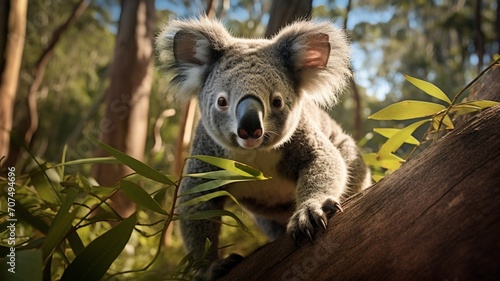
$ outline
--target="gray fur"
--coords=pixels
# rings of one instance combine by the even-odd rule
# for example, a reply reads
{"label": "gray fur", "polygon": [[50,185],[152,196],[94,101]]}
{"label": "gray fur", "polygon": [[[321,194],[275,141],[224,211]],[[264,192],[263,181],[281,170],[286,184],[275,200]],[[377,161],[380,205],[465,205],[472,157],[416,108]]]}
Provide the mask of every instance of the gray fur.
{"label": "gray fur", "polygon": [[[364,164],[354,141],[320,108],[333,105],[350,77],[348,43],[343,32],[335,28],[328,22],[314,22],[300,21],[284,28],[271,40],[233,38],[219,22],[202,18],[198,20],[177,20],[169,22],[158,37],[156,42],[160,65],[171,80],[169,89],[180,102],[198,97],[202,119],[196,130],[191,153],[234,159],[251,165],[272,177],[270,181],[233,184],[224,188],[230,191],[246,209],[254,214],[256,222],[271,239],[275,239],[285,230],[294,237],[313,236],[317,227],[326,227],[327,218],[337,210],[342,199],[370,186],[370,175]],[[214,278],[220,270],[221,264],[217,252],[220,223],[216,221],[181,221],[181,230],[186,249],[200,255],[207,237],[213,242],[208,256],[215,262],[201,275],[206,279]],[[249,113],[262,130],[262,137],[257,130],[254,138],[248,138],[240,134],[240,129],[249,129],[241,124],[237,109],[238,102],[248,97],[257,101],[258,114]],[[179,208],[180,213],[197,212],[224,208],[222,199],[215,199],[193,208]],[[187,173],[211,171],[217,168],[197,160],[190,160],[187,166]],[[185,178],[181,185],[181,193],[205,181],[197,178]],[[201,194],[181,197],[181,201],[186,201]],[[251,109],[243,108],[241,112],[248,113]]]}

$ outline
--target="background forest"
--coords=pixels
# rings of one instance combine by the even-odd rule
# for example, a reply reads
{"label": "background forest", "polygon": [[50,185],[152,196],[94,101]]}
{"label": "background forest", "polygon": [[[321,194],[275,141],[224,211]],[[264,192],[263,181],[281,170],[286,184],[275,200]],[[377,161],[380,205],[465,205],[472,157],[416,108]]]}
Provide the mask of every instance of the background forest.
{"label": "background forest", "polygon": [[[171,95],[165,94],[166,80],[154,65],[154,36],[169,19],[198,16],[205,13],[221,19],[234,35],[248,37],[270,37],[283,23],[278,19],[287,19],[287,10],[293,10],[294,14],[333,21],[337,26],[346,28],[352,44],[352,62],[355,82],[331,113],[358,141],[366,152],[376,151],[386,138],[372,132],[373,127],[400,127],[404,125],[394,121],[367,121],[368,116],[392,103],[404,99],[433,100],[404,80],[404,74],[428,81],[439,87],[451,98],[480,72],[500,50],[500,0],[434,0],[430,1],[330,0],[259,1],[245,0],[155,0],[11,0],[0,3],[0,72],[2,76],[0,87],[0,149],[1,173],[8,167],[15,167],[18,176],[32,172],[36,166],[108,155],[91,139],[98,139],[166,173],[178,176],[187,150],[193,124],[196,119],[195,104],[180,107],[173,102]],[[111,273],[142,268],[155,256],[158,242],[164,250],[148,273],[133,273],[125,276],[138,276],[147,280],[151,275],[163,277],[174,270],[184,255],[177,230],[171,226],[161,235],[148,235],[159,231],[152,225],[134,233],[127,247],[110,269]],[[122,165],[96,164],[68,166],[64,173],[80,180],[80,175],[88,181],[89,186],[111,186],[133,170]],[[226,227],[224,245],[233,244],[237,241],[249,241],[228,248],[227,252],[237,251],[247,253],[266,242],[262,236],[252,238],[238,228]],[[135,204],[120,194],[116,194],[112,206],[120,217],[127,217],[135,211]],[[85,245],[110,228],[110,224],[104,222],[91,228],[83,228],[77,232]],[[55,264],[49,275],[58,280],[69,262],[63,253],[43,262]],[[27,206],[42,206],[41,217],[52,218],[59,209],[50,205],[51,199],[43,198],[40,202],[22,203]],[[40,236],[35,230],[21,225],[17,230],[20,243]],[[145,210],[138,213],[139,220],[153,220],[156,214]],[[157,190],[157,186],[139,181],[149,193]],[[163,192],[157,196],[166,206],[172,201]],[[5,213],[1,213],[0,231],[6,231]],[[400,154],[409,154],[409,149],[403,145]],[[235,206],[236,214],[245,216]],[[245,223],[251,224],[251,220],[244,218]]]}

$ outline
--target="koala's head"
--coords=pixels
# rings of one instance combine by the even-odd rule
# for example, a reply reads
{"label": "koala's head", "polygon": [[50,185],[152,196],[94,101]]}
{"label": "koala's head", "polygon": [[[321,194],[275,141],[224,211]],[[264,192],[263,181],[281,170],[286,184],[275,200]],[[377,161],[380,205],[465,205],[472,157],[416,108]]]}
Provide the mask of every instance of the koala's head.
{"label": "koala's head", "polygon": [[283,144],[291,137],[297,127],[305,100],[312,100],[321,106],[328,106],[335,102],[339,92],[343,89],[350,74],[349,63],[349,48],[344,33],[327,22],[318,23],[305,21],[296,22],[284,28],[270,40],[260,39],[243,39],[232,37],[221,23],[205,18],[197,20],[171,20],[158,37],[156,42],[158,55],[161,66],[171,79],[170,89],[179,101],[186,101],[193,97],[198,97],[201,114],[201,121],[206,130],[219,145],[231,149],[271,149]]}

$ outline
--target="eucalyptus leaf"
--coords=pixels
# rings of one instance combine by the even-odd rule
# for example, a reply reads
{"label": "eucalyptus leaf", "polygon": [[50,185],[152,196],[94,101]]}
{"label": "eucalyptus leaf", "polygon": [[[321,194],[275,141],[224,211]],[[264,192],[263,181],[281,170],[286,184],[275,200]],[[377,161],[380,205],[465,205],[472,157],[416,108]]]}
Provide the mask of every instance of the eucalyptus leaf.
{"label": "eucalyptus leaf", "polygon": [[44,242],[41,248],[43,256],[44,264],[48,260],[57,246],[66,238],[67,232],[71,229],[73,220],[76,216],[77,210],[70,211],[72,205],[75,200],[78,193],[76,188],[70,188],[67,192],[66,197],[63,202],[59,210],[51,224],[48,233]]}
{"label": "eucalyptus leaf", "polygon": [[259,180],[264,180],[269,179],[262,172],[248,165],[232,160],[215,157],[211,156],[203,155],[195,155],[188,158],[192,158],[197,159],[215,166],[228,171],[242,176],[249,177],[253,177]]}
{"label": "eucalyptus leaf", "polygon": [[175,185],[171,178],[159,172],[151,167],[132,157],[101,142],[98,142],[98,146],[112,155],[121,162],[126,165],[139,174],[145,177],[164,184],[169,185]]}
{"label": "eucalyptus leaf", "polygon": [[431,116],[437,114],[441,111],[446,110],[445,106],[438,104],[429,102],[410,100],[406,100],[396,103],[392,104],[368,117],[369,119],[382,120],[406,120],[411,119]]}
{"label": "eucalyptus leaf", "polygon": [[[373,131],[387,138],[389,138],[393,136],[395,134],[400,131],[400,129],[390,128],[373,128]],[[406,143],[414,145],[419,145],[420,143],[417,139],[410,135],[410,137],[404,141]]]}
{"label": "eucalyptus leaf", "polygon": [[385,155],[385,157],[381,157],[376,153],[369,153],[363,155],[363,160],[369,165],[376,167],[381,167],[393,171],[399,169],[400,167],[405,161],[399,157],[393,154]]}
{"label": "eucalyptus leaf", "polygon": [[122,251],[129,240],[136,223],[136,212],[134,214],[127,218],[117,225],[91,242],[72,262],[64,272],[60,280],[63,281],[76,281],[99,280],[102,278],[114,261]]}
{"label": "eucalyptus leaf", "polygon": [[201,178],[210,179],[222,179],[231,180],[236,179],[234,180],[243,179],[254,179],[254,176],[248,176],[240,175],[240,174],[225,170],[217,170],[219,171],[214,171],[202,173],[188,174],[185,175],[185,176]]}
{"label": "eucalyptus leaf", "polygon": [[418,121],[402,129],[390,138],[383,144],[379,150],[378,155],[383,158],[391,154],[397,150],[411,135],[417,128],[426,123],[432,120],[429,119]]}
{"label": "eucalyptus leaf", "polygon": [[446,102],[447,104],[451,104],[451,100],[446,95],[443,91],[433,84],[426,81],[422,80],[406,75],[404,75],[405,79],[411,83],[415,86],[423,91],[427,94],[431,96]]}
{"label": "eucalyptus leaf", "polygon": [[228,192],[223,190],[214,192],[202,195],[190,200],[184,202],[179,205],[180,206],[189,206],[194,205],[211,200],[211,199],[219,197],[226,196],[230,198],[236,203],[239,205],[238,202],[235,197]]}
{"label": "eucalyptus leaf", "polygon": [[128,198],[142,207],[163,215],[168,215],[161,207],[143,188],[136,184],[130,181],[126,180],[121,180],[120,184],[120,188],[127,197]]}
{"label": "eucalyptus leaf", "polygon": [[448,114],[443,117],[443,114],[440,114],[436,116],[435,117],[433,120],[433,128],[437,130],[439,126],[439,123],[442,122],[441,127],[443,127],[447,129],[454,129],[454,126],[452,121]]}
{"label": "eucalyptus leaf", "polygon": [[476,101],[472,101],[464,102],[458,105],[467,105],[479,107],[479,108],[484,109],[500,104],[500,102],[488,100],[474,100]]}
{"label": "eucalyptus leaf", "polygon": [[228,216],[234,219],[241,228],[246,232],[253,236],[253,235],[246,225],[233,213],[229,211],[225,210],[211,210],[207,211],[203,211],[189,214],[185,214],[179,215],[174,217],[174,220],[203,220],[221,217],[224,216]]}
{"label": "eucalyptus leaf", "polygon": [[246,178],[245,179],[225,180],[218,180],[220,179],[212,180],[206,182],[194,187],[187,191],[181,194],[179,194],[179,196],[183,196],[191,194],[193,194],[201,192],[206,192],[227,185],[231,183],[248,181],[252,181],[252,179]]}

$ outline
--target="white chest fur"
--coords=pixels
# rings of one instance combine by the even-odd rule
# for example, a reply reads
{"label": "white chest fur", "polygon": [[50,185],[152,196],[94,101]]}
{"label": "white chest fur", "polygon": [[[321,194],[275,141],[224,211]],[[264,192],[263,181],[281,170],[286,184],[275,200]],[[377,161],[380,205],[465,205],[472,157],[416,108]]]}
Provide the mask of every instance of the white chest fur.
{"label": "white chest fur", "polygon": [[282,151],[271,150],[273,151],[252,151],[241,153],[234,153],[228,157],[232,159],[249,165],[261,171],[267,176],[273,177],[267,181],[244,182],[232,184],[228,187],[229,192],[238,199],[249,199],[255,202],[256,204],[270,207],[295,201],[296,182],[284,177],[278,173],[278,164],[281,158]]}

